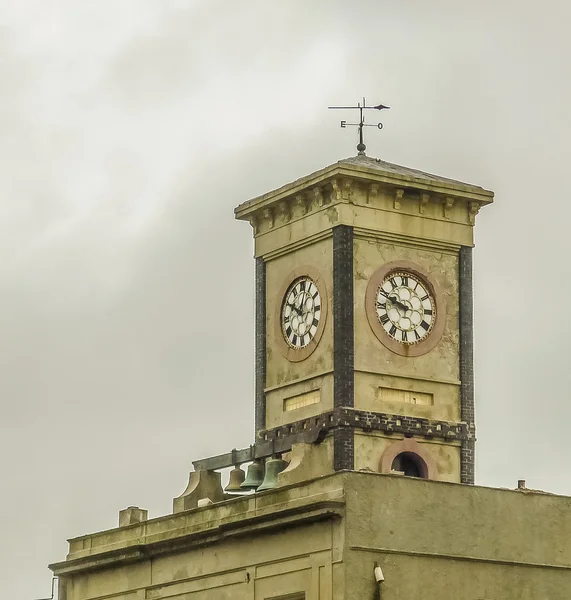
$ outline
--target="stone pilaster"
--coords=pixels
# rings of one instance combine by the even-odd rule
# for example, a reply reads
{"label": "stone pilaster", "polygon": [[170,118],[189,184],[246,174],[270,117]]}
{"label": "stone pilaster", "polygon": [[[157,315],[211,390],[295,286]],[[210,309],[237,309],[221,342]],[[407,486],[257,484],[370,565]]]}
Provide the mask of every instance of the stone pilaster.
{"label": "stone pilaster", "polygon": [[472,247],[461,246],[459,256],[459,323],[460,345],[460,378],[461,382],[460,397],[461,420],[467,423],[472,439],[463,440],[461,450],[461,483],[474,484],[475,474],[475,419],[473,349],[473,302]]}
{"label": "stone pilaster", "polygon": [[[353,279],[353,231],[352,227],[341,225],[333,228],[333,308],[334,330],[334,407],[354,407],[354,320]],[[354,435],[350,429],[341,428],[334,432],[334,470],[354,469]]]}
{"label": "stone pilaster", "polygon": [[258,432],[266,429],[266,411],[265,394],[264,390],[266,385],[266,265],[262,257],[258,257],[255,263],[255,431],[257,436]]}

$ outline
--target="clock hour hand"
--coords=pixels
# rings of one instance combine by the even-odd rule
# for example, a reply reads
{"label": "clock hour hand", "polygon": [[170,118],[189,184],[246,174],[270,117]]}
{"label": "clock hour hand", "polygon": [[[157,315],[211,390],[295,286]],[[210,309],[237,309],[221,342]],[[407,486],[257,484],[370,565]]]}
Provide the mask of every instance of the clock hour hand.
{"label": "clock hour hand", "polygon": [[382,296],[386,298],[391,304],[404,311],[408,311],[410,307],[408,307],[402,303],[400,301],[398,297],[389,293],[388,293],[381,289],[379,292]]}
{"label": "clock hour hand", "polygon": [[295,301],[291,306],[292,310],[296,312],[298,316],[300,316],[302,315],[302,311],[295,305]]}
{"label": "clock hour hand", "polygon": [[410,309],[407,306],[400,302],[400,301],[397,297],[393,296],[389,296],[388,299],[391,303],[405,312]]}

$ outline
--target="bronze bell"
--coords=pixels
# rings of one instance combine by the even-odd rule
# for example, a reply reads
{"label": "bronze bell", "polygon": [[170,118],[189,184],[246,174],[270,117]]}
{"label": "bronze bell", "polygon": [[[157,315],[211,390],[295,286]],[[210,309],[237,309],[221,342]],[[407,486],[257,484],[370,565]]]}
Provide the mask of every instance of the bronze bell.
{"label": "bronze bell", "polygon": [[246,478],[241,484],[240,487],[241,490],[248,490],[257,489],[262,482],[264,473],[264,468],[259,459],[255,459],[248,467]]}
{"label": "bronze bell", "polygon": [[278,474],[284,470],[288,465],[288,463],[280,457],[272,457],[266,461],[265,477],[261,485],[259,486],[257,491],[261,491],[275,488],[278,484]]}
{"label": "bronze bell", "polygon": [[235,467],[230,471],[229,478],[229,482],[225,489],[226,492],[235,493],[244,491],[241,487],[241,485],[244,481],[246,477],[246,474],[243,469],[240,468],[239,465],[235,465]]}

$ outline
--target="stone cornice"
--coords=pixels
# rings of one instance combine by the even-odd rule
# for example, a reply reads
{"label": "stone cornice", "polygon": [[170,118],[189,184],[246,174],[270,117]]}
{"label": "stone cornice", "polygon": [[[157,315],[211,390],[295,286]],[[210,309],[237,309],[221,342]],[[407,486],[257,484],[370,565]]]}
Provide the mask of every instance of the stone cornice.
{"label": "stone cornice", "polygon": [[296,440],[291,443],[302,442],[315,442],[320,440],[331,430],[339,428],[359,429],[366,432],[371,431],[378,431],[387,434],[402,434],[406,436],[423,437],[427,439],[436,438],[442,438],[448,441],[470,439],[475,439],[474,428],[465,422],[452,422],[435,419],[395,414],[381,413],[351,408],[341,407],[320,415],[260,432],[260,440],[256,442],[257,451],[262,449],[264,443],[272,442],[278,445],[289,445],[291,440]]}
{"label": "stone cornice", "polygon": [[277,223],[286,224],[290,219],[303,216],[326,205],[338,203],[373,204],[383,191],[393,197],[392,209],[400,210],[403,197],[417,197],[417,214],[425,215],[427,205],[434,203],[441,205],[442,220],[450,219],[452,207],[462,202],[466,207],[465,223],[473,225],[475,216],[481,207],[493,202],[493,193],[480,187],[438,178],[433,180],[397,173],[381,171],[354,164],[340,162],[246,202],[235,208],[235,215],[237,219],[249,221],[253,225],[255,236],[263,229],[272,229]]}
{"label": "stone cornice", "polygon": [[[70,575],[144,560],[149,558],[218,542],[232,537],[273,531],[314,522],[339,518],[343,515],[345,503],[343,489],[333,489],[300,498],[296,496],[289,497],[288,489],[295,486],[286,486],[277,490],[230,500],[203,508],[194,509],[127,527],[107,531],[70,540],[70,553],[67,560],[48,566],[56,576]],[[81,547],[85,543],[86,549],[74,549],[74,545]],[[241,503],[245,509],[240,510]]]}

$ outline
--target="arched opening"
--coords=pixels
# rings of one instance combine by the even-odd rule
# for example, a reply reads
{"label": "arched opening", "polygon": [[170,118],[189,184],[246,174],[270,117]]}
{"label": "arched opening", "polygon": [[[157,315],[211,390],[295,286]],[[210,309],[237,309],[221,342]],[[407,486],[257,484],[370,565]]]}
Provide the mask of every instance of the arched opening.
{"label": "arched opening", "polygon": [[405,476],[428,479],[428,469],[424,460],[417,454],[413,452],[402,452],[396,456],[392,462],[391,470],[403,472]]}
{"label": "arched opening", "polygon": [[427,479],[437,480],[438,476],[436,466],[430,452],[430,444],[426,443],[420,444],[412,438],[406,438],[396,441],[387,446],[381,456],[379,467],[380,473],[390,473],[396,471],[403,472],[405,475]]}

